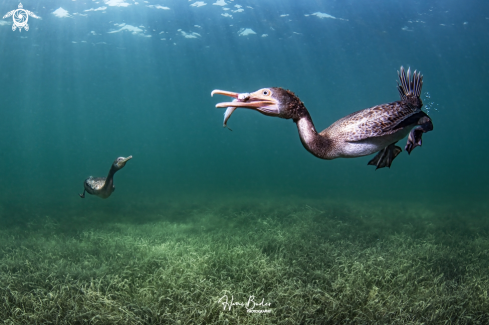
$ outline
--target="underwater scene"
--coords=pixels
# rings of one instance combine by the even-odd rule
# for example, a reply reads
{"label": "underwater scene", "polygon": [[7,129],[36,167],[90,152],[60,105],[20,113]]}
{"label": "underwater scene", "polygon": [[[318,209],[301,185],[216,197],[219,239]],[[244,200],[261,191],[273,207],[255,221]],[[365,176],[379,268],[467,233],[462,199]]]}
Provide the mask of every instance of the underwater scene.
{"label": "underwater scene", "polygon": [[0,40],[0,166],[0,320],[2,324],[489,324],[489,157],[487,132],[489,83],[489,5],[488,1],[282,0],[75,0],[13,1],[1,1]]}

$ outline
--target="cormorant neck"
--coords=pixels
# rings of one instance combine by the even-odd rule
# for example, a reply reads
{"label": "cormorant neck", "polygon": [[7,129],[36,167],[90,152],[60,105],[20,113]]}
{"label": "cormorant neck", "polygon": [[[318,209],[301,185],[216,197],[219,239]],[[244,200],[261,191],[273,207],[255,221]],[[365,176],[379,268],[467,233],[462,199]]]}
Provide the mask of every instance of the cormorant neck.
{"label": "cormorant neck", "polygon": [[294,119],[294,121],[297,125],[298,130],[301,141],[303,145],[308,151],[314,155],[319,158],[326,159],[331,159],[334,157],[330,157],[332,142],[328,137],[318,134],[314,125],[311,117],[307,109],[303,105],[299,110],[298,108],[299,118]]}
{"label": "cormorant neck", "polygon": [[108,176],[107,178],[115,176],[113,175],[120,169],[118,169],[112,165],[109,171]]}
{"label": "cormorant neck", "polygon": [[107,176],[105,181],[104,188],[111,187],[113,186],[113,180],[114,174],[119,170],[112,165]]}

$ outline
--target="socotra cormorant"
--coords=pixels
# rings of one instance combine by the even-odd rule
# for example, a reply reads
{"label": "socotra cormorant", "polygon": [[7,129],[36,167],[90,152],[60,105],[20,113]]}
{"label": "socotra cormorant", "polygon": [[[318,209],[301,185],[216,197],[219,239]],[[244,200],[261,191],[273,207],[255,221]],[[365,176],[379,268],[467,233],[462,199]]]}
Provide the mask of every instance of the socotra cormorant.
{"label": "socotra cormorant", "polygon": [[92,195],[95,195],[101,198],[105,199],[109,197],[113,193],[115,189],[113,182],[113,178],[115,173],[124,167],[128,160],[132,159],[132,156],[128,156],[127,158],[123,157],[118,157],[113,163],[109,171],[107,177],[99,177],[95,178],[91,176],[84,181],[84,189],[83,194],[79,194],[80,198],[85,198],[85,191]]}
{"label": "socotra cormorant", "polygon": [[364,109],[343,117],[321,132],[317,132],[310,115],[303,103],[293,92],[280,88],[264,88],[252,93],[238,93],[220,90],[214,90],[210,95],[219,94],[235,98],[232,102],[217,103],[216,108],[226,108],[224,126],[235,108],[250,108],[268,116],[291,119],[296,123],[303,146],[311,153],[317,157],[328,160],[338,158],[355,158],[379,152],[368,164],[374,165],[378,168],[390,167],[392,162],[402,150],[396,143],[408,135],[407,143],[404,149],[410,154],[415,147],[422,145],[422,134],[433,130],[433,125],[430,117],[420,109],[423,105],[420,95],[423,83],[423,75],[415,71],[411,76],[411,69],[406,72],[402,66],[398,72],[399,80],[397,88],[400,94],[401,100]]}

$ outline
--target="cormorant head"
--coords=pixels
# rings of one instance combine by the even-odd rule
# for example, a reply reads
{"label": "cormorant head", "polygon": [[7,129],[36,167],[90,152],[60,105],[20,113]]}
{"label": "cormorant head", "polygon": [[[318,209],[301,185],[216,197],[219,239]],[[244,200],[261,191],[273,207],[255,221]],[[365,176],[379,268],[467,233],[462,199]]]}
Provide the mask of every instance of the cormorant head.
{"label": "cormorant head", "polygon": [[132,159],[132,155],[126,158],[124,157],[118,157],[113,163],[112,168],[116,170],[116,171],[122,169],[125,165],[128,160]]}
{"label": "cormorant head", "polygon": [[230,107],[254,109],[265,115],[287,119],[297,119],[301,117],[302,108],[304,108],[303,104],[297,96],[292,92],[282,88],[273,87],[269,88],[264,88],[252,93],[238,93],[220,90],[213,90],[211,95],[218,94],[235,98],[232,102],[223,102],[216,105],[217,108],[226,108]]}

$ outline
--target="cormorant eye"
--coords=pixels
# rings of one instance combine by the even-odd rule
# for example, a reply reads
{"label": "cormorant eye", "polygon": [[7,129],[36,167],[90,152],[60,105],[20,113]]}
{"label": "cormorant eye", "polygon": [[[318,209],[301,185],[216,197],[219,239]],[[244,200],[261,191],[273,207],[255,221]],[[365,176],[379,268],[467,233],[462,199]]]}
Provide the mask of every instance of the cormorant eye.
{"label": "cormorant eye", "polygon": [[263,90],[262,94],[266,96],[270,95],[270,91],[268,90]]}

